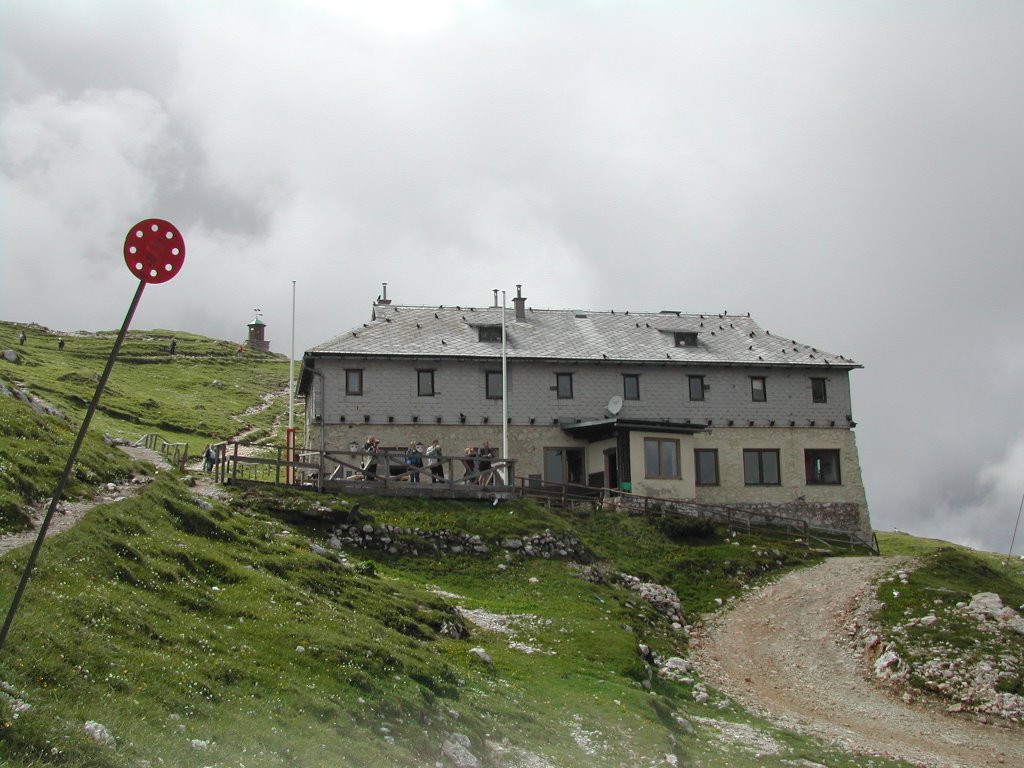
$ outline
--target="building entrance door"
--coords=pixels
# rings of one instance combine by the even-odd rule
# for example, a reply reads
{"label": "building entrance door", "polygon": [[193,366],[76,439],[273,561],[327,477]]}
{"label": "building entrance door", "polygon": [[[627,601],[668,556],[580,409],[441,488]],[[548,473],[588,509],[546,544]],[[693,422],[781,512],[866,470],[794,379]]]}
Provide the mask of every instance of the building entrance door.
{"label": "building entrance door", "polygon": [[573,448],[544,448],[544,480],[548,482],[576,484],[584,484],[584,454],[583,449]]}
{"label": "building entrance door", "polygon": [[619,484],[618,473],[618,456],[616,448],[611,448],[604,451],[605,470],[604,472],[605,488],[617,489]]}

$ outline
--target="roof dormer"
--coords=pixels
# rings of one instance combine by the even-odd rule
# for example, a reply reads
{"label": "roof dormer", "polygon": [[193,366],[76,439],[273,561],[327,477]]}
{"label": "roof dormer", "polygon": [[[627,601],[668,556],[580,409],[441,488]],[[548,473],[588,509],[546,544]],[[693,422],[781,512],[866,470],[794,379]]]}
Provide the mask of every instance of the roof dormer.
{"label": "roof dormer", "polygon": [[674,344],[678,347],[698,347],[698,333],[695,331],[673,331]]}
{"label": "roof dormer", "polygon": [[502,339],[502,325],[477,325],[478,335],[479,342],[500,342]]}

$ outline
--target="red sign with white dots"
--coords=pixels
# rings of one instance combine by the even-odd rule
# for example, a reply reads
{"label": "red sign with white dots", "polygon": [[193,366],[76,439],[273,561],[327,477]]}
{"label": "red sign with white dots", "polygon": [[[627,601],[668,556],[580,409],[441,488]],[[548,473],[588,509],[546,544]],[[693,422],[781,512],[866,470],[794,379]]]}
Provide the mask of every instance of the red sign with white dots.
{"label": "red sign with white dots", "polygon": [[181,269],[185,256],[185,247],[182,235],[171,223],[160,219],[147,219],[133,226],[126,237],[124,247],[125,262],[132,273],[145,283],[163,283],[174,277]]}

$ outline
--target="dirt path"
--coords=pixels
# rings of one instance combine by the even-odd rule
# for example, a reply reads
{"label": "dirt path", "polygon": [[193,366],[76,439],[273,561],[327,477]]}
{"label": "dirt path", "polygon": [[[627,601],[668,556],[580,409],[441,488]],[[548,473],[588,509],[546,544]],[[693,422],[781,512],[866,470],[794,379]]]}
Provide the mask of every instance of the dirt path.
{"label": "dirt path", "polygon": [[[47,538],[73,527],[90,509],[100,504],[110,503],[140,494],[152,479],[145,476],[137,476],[124,483],[102,485],[91,498],[69,501],[65,500],[60,503],[47,531]],[[38,530],[49,506],[49,500],[33,506],[33,530],[0,535],[0,556],[19,547],[34,543],[38,536]],[[170,466],[159,452],[136,446],[118,446],[135,459],[150,462],[159,470],[171,470]],[[200,473],[195,476],[196,484],[193,491],[206,496],[216,496],[221,492],[209,476]]]}
{"label": "dirt path", "polygon": [[844,632],[845,620],[861,599],[871,594],[875,579],[899,566],[901,561],[887,558],[835,558],[813,568],[793,571],[771,585],[755,591],[734,608],[716,617],[693,642],[692,658],[706,681],[726,692],[745,707],[759,712],[785,727],[820,737],[857,753],[882,755],[936,768],[1024,767],[1024,731],[985,725],[916,704],[907,705],[867,680]]}
{"label": "dirt path", "polygon": [[[287,401],[289,390],[287,388],[278,391],[266,393],[261,396],[261,403],[250,407],[240,414],[232,417],[244,425],[230,440],[236,442],[240,442],[253,433],[258,432],[259,428],[251,426],[245,421],[246,417],[255,415],[264,411],[271,407],[275,401],[283,398]],[[279,415],[274,419],[267,439],[273,439],[279,432],[283,417]],[[286,419],[287,412],[283,415]]]}

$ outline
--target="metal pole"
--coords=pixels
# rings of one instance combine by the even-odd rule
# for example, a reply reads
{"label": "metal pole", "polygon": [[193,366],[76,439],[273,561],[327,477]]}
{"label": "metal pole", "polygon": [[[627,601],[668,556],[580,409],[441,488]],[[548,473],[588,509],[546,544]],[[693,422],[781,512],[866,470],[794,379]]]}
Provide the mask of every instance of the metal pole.
{"label": "metal pole", "polygon": [[288,427],[286,435],[286,481],[289,486],[293,483],[295,470],[294,465],[295,458],[294,451],[295,440],[294,417],[294,369],[295,347],[295,295],[296,281],[292,279],[292,305],[291,328],[291,348],[289,358],[289,387],[288,410]]}
{"label": "metal pole", "polygon": [[289,366],[289,396],[288,429],[294,429],[294,369],[295,347],[295,301],[296,281],[292,279],[292,301],[291,348]]}
{"label": "metal pole", "polygon": [[0,650],[3,647],[46,534],[73,468],[74,463],[115,361],[141,297],[146,283],[140,280],[140,282],[96,389],[94,396],[86,412],[62,474],[59,479],[46,515],[42,523],[37,537],[0,634]]}
{"label": "metal pole", "polygon": [[1012,557],[1013,548],[1017,532],[1021,518],[1021,511],[1024,510],[1024,495],[1022,495],[1021,503],[1019,507],[1017,519],[1009,548],[1006,563],[1006,568],[1008,571],[1011,557]]}
{"label": "metal pole", "polygon": [[318,491],[322,491],[323,487],[323,480],[325,453],[325,423],[324,400],[325,380],[322,371],[319,371],[314,368],[310,368],[311,373],[320,379],[320,451],[319,468],[317,478]]}
{"label": "metal pole", "polygon": [[[507,462],[508,456],[508,414],[507,391],[507,341],[505,312],[506,314],[506,292],[502,289],[502,311],[501,315],[502,335],[502,345],[501,349],[502,373],[502,460]],[[508,486],[509,482],[507,463],[502,469],[503,484]]]}

